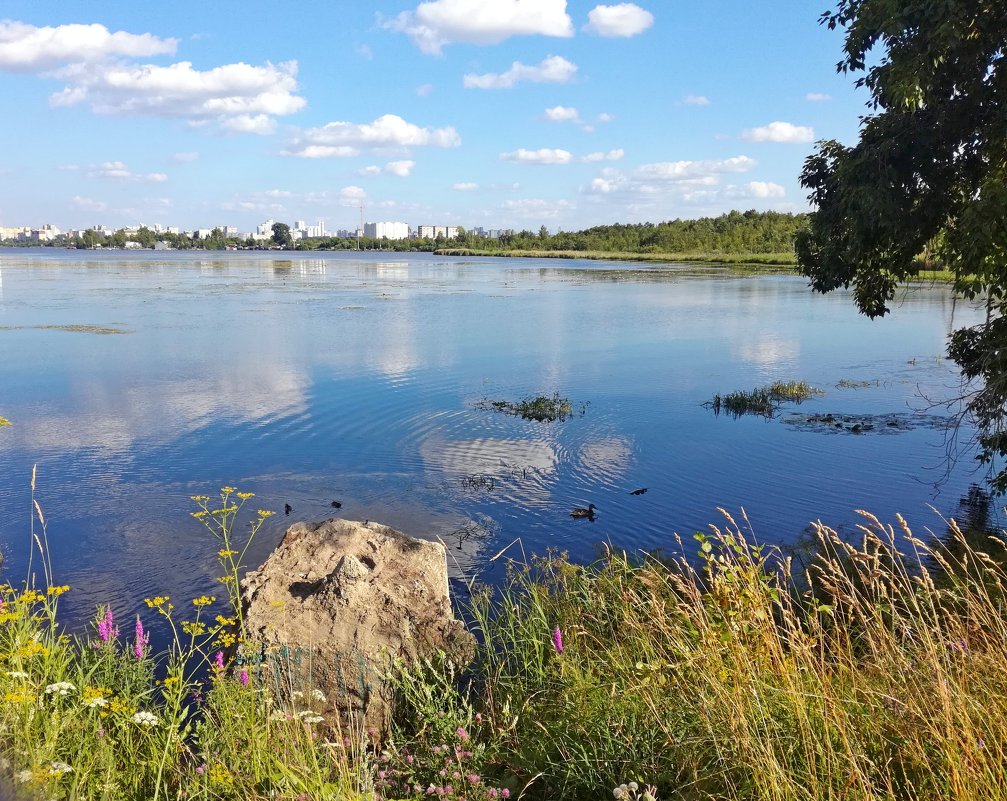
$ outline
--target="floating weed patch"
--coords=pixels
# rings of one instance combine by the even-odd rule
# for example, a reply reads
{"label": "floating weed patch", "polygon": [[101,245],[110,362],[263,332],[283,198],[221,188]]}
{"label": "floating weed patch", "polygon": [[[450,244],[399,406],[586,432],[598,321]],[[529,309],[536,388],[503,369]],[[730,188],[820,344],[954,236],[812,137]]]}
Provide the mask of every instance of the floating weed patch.
{"label": "floating weed patch", "polygon": [[2,416],[0,416],[0,428],[12,426],[12,423],[8,420]]}
{"label": "floating weed patch", "polygon": [[549,422],[562,421],[578,415],[583,415],[586,411],[586,403],[576,407],[570,399],[561,397],[557,393],[551,396],[538,396],[527,398],[515,403],[508,401],[483,399],[476,404],[476,408],[494,410],[538,422]]}
{"label": "floating weed patch", "polygon": [[857,389],[880,385],[878,380],[871,381],[848,379],[845,378],[840,380],[836,383],[836,387],[840,389]]}
{"label": "floating weed patch", "polygon": [[101,326],[86,324],[74,324],[70,325],[47,325],[25,326],[0,326],[0,330],[8,331],[19,330],[35,330],[58,331],[104,335],[127,334],[131,332],[126,329],[114,327]]}
{"label": "floating weed patch", "polygon": [[863,415],[838,414],[830,413],[809,415],[793,413],[784,418],[785,423],[795,428],[823,433],[876,434],[889,434],[902,433],[921,428],[943,430],[952,426],[953,422],[950,418],[937,415],[894,413],[889,414]]}
{"label": "floating weed patch", "polygon": [[791,381],[789,382],[775,382],[767,386],[747,391],[738,391],[722,395],[718,394],[710,401],[703,405],[712,409],[718,415],[723,411],[737,417],[744,415],[758,415],[771,418],[783,402],[800,403],[811,398],[823,395],[822,391],[802,381]]}

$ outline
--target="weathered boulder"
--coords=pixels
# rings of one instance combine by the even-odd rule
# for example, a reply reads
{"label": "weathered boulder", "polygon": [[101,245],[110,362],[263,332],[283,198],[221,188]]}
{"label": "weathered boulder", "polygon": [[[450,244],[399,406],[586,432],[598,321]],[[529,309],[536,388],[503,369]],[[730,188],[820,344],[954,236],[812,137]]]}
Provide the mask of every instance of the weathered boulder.
{"label": "weathered boulder", "polygon": [[415,539],[380,524],[333,519],[317,524],[295,523],[259,570],[249,572],[242,583],[243,614],[251,648],[258,650],[245,656],[262,661],[264,678],[281,698],[314,703],[310,708],[323,714],[331,727],[362,726],[375,729],[379,737],[389,729],[393,695],[386,677],[392,659],[400,657],[409,665],[442,649],[457,663],[468,663],[474,652],[475,639],[453,615],[450,602],[445,547],[438,543]]}

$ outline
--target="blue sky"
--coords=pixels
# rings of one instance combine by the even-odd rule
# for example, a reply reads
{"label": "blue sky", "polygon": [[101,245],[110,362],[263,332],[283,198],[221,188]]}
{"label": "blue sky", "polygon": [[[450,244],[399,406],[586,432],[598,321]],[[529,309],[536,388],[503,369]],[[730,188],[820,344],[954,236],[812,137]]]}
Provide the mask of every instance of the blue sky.
{"label": "blue sky", "polygon": [[324,221],[328,229],[356,228],[362,203],[365,219],[425,224],[574,230],[598,224],[692,218],[737,209],[807,210],[806,197],[796,178],[816,139],[854,140],[866,97],[835,71],[843,38],[817,24],[822,8],[805,0],[605,3],[570,0],[393,0],[276,5],[257,2],[161,3],[3,0],[0,10],[0,86],[6,110],[0,132],[0,226],[177,225],[185,228],[233,225],[246,232],[265,219]]}

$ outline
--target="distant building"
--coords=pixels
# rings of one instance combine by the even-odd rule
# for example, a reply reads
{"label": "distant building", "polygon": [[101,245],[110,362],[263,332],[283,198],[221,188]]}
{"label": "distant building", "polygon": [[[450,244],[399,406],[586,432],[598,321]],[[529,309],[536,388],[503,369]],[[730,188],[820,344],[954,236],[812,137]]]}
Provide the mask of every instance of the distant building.
{"label": "distant building", "polygon": [[458,234],[458,228],[453,226],[443,226],[419,225],[417,228],[417,236],[420,238],[434,239],[439,237],[450,239],[457,238]]}
{"label": "distant building", "polygon": [[363,232],[365,237],[376,239],[386,238],[390,240],[399,240],[408,239],[410,233],[408,224],[400,222],[378,222],[374,223],[365,223]]}
{"label": "distant building", "polygon": [[275,221],[272,219],[268,219],[257,226],[257,230],[256,232],[259,237],[272,235],[272,227]]}

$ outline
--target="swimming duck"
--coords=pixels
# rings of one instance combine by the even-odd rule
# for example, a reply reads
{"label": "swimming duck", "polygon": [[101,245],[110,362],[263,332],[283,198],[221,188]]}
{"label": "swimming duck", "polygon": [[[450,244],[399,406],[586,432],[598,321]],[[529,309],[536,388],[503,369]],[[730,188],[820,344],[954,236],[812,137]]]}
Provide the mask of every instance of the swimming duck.
{"label": "swimming duck", "polygon": [[595,510],[596,508],[594,504],[589,504],[588,508],[574,508],[569,515],[574,518],[582,518],[593,519],[595,516]]}

